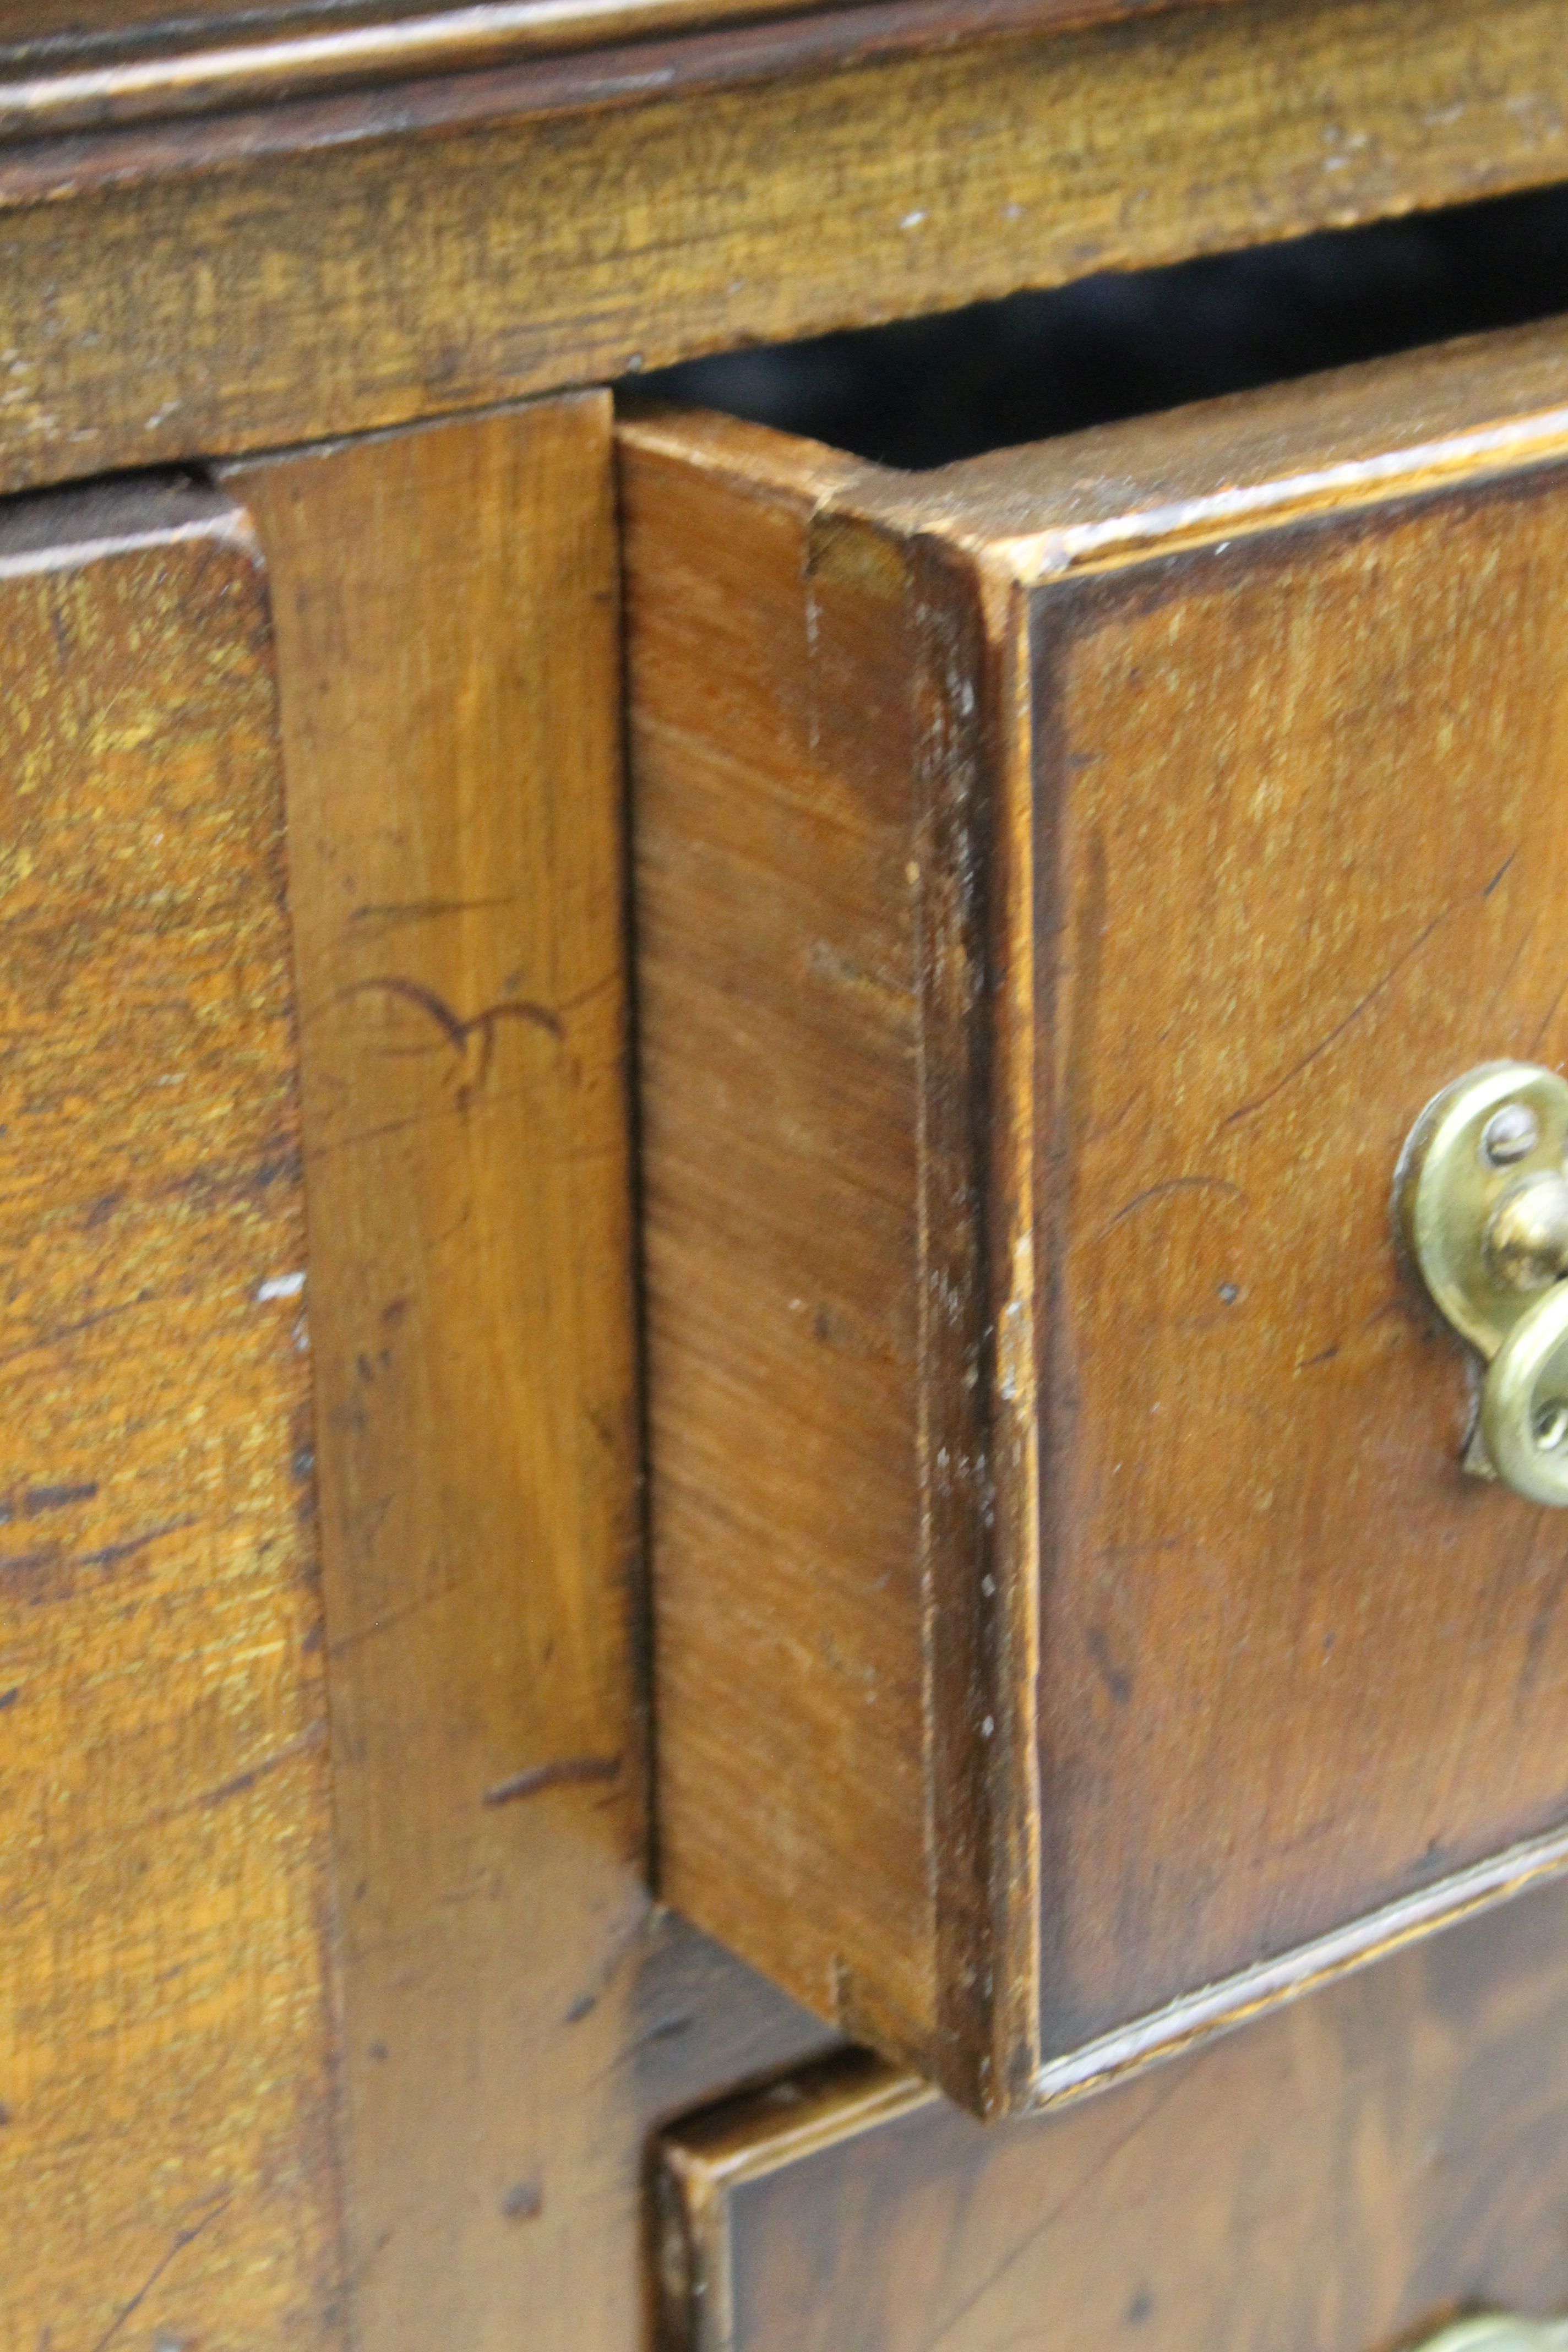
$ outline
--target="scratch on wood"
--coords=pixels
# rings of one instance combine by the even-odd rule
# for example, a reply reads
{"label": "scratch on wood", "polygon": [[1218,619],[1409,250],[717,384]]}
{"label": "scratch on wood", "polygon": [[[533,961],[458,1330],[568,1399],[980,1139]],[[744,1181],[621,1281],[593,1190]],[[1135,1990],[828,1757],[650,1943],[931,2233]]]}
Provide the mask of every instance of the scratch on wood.
{"label": "scratch on wood", "polygon": [[1100,2179],[1131,2141],[1137,2137],[1183,2089],[1188,2079],[1184,2072],[1169,2078],[1163,2090],[1142,2105],[1128,2126],[1119,2132],[1077,2180],[989,2269],[952,2311],[941,2319],[933,2333],[925,2338],[921,2352],[936,2352],[936,2347],[950,2340],[954,2331],[1029,2249],[1049,2233],[1076,2202]]}
{"label": "scratch on wood", "polygon": [[195,1802],[199,1809],[210,1809],[245,1792],[296,1758],[319,1745],[325,1735],[324,1726],[318,1724],[244,1769],[201,1793]]}
{"label": "scratch on wood", "polygon": [[482,1804],[492,1807],[512,1802],[555,1787],[611,1781],[619,1776],[621,1758],[584,1756],[557,1759],[521,1771],[483,1792]]}
{"label": "scratch on wood", "polygon": [[471,1090],[484,1087],[493,1058],[499,1024],[504,1020],[514,1020],[537,1027],[559,1042],[564,1036],[564,1024],[559,1012],[531,999],[509,996],[467,1018],[459,1015],[433,988],[406,977],[390,976],[363,980],[342,992],[341,1003],[366,993],[386,994],[416,1006],[436,1024],[461,1063],[473,1038],[479,1040],[479,1061],[471,1081],[465,1081],[458,1089],[459,1106],[465,1108]]}
{"label": "scratch on wood", "polygon": [[216,2197],[195,2222],[176,2231],[172,2242],[142,2284],[92,2347],[92,2352],[106,2352],[178,2255],[226,2211],[232,2201],[232,2192],[223,2192]]}
{"label": "scratch on wood", "polygon": [[462,1049],[471,1036],[486,1030],[501,1018],[513,1017],[533,1024],[558,1039],[563,1034],[563,1024],[556,1011],[530,999],[508,998],[466,1019],[459,1015],[432,989],[409,978],[388,976],[358,982],[343,992],[343,1002],[363,993],[381,992],[409,1002],[428,1014],[458,1051]]}
{"label": "scratch on wood", "polygon": [[141,1553],[171,1534],[187,1529],[198,1523],[194,1517],[186,1517],[153,1528],[138,1537],[110,1545],[93,1552],[79,1555],[77,1564],[87,1567],[104,1567],[116,1565]]}
{"label": "scratch on wood", "polygon": [[1211,1174],[1190,1174],[1163,1180],[1142,1190],[1127,1202],[1114,1213],[1102,1229],[1102,1233],[1108,1233],[1121,1222],[1155,1200],[1184,1191],[1215,1191],[1235,1198],[1248,1209],[1251,1205],[1249,1197],[1243,1188],[1229,1181]]}
{"label": "scratch on wood", "polygon": [[46,1332],[0,1354],[0,1365],[9,1364],[28,1354],[54,1348],[68,1339],[130,1312],[149,1302],[153,1295],[150,1290],[142,1290],[132,1299]]}
{"label": "scratch on wood", "polygon": [[1532,1058],[1539,1051],[1563,1001],[1564,993],[1568,992],[1567,981],[1557,991],[1531,1043],[1529,1053]]}
{"label": "scratch on wood", "polygon": [[1425,927],[1348,1013],[1255,1099],[1236,1108],[1222,1121],[1222,1128],[1229,1128],[1255,1115],[1336,1043],[1392,983],[1447,919],[1450,910],[1446,909]]}
{"label": "scratch on wood", "polygon": [[352,911],[350,924],[377,923],[388,929],[398,924],[437,919],[447,915],[500,908],[516,903],[513,895],[509,895],[465,899],[433,898],[399,903],[364,905]]}
{"label": "scratch on wood", "polygon": [[8,1520],[18,1514],[24,1517],[31,1517],[49,1510],[64,1507],[77,1502],[94,1499],[100,1491],[96,1480],[76,1484],[37,1487],[22,1491],[14,1507],[9,1502],[0,1506],[0,1519]]}

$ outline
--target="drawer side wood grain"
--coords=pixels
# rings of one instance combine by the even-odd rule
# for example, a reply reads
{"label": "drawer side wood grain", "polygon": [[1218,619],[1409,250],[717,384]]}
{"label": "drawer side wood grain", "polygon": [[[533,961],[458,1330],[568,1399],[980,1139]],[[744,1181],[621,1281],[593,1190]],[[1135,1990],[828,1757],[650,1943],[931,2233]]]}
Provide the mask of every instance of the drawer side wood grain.
{"label": "drawer side wood grain", "polygon": [[921,1050],[910,627],[903,553],[895,539],[855,526],[816,528],[810,481],[786,490],[719,462],[693,469],[632,436],[622,446],[634,743],[650,1433],[658,1485],[654,1526],[661,1885],[668,1898],[753,1955],[819,2011],[919,2047],[935,2022],[933,1886],[924,1789],[929,1721],[916,1369],[924,1326],[919,1276]]}

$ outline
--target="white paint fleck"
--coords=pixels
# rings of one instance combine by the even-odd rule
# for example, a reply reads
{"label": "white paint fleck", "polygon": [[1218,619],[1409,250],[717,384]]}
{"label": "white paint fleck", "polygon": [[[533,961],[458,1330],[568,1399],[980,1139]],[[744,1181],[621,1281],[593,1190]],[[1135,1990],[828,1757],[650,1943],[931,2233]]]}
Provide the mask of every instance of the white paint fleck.
{"label": "white paint fleck", "polygon": [[303,1291],[307,1276],[302,1271],[281,1276],[268,1278],[261,1283],[255,1293],[256,1303],[263,1303],[270,1300],[297,1298]]}
{"label": "white paint fleck", "polygon": [[915,210],[903,216],[900,224],[901,228],[908,230],[917,228],[924,223],[928,216],[924,210]]}

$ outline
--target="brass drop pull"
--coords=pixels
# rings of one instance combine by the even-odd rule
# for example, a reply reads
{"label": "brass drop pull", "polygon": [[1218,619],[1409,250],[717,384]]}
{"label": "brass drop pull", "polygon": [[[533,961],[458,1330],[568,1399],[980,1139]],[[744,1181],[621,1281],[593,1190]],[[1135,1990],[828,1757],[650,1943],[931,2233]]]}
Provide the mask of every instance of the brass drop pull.
{"label": "brass drop pull", "polygon": [[1476,2315],[1452,2323],[1417,2346],[1416,2352],[1568,2352],[1568,2321],[1555,2319],[1543,2320],[1500,2313]]}
{"label": "brass drop pull", "polygon": [[1406,1142],[1396,1178],[1395,1204],[1404,1242],[1435,1303],[1486,1363],[1479,1422],[1466,1457],[1467,1469],[1500,1479],[1533,1502],[1568,1506],[1568,1080],[1545,1068],[1501,1060],[1480,1066],[1445,1089],[1425,1109]]}

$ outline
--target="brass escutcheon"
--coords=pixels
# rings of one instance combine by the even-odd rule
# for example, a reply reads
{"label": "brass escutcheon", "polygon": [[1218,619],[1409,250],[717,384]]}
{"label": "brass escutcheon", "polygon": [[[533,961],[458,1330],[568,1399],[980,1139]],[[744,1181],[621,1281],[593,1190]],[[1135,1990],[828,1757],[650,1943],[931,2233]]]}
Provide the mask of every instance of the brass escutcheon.
{"label": "brass escutcheon", "polygon": [[1500,1061],[1482,1065],[1443,1090],[1424,1110],[1403,1150],[1395,1181],[1396,1219],[1406,1251],[1445,1317],[1486,1365],[1479,1424],[1466,1456],[1466,1468],[1503,1481],[1531,1501],[1568,1506],[1568,1080],[1539,1066]]}

